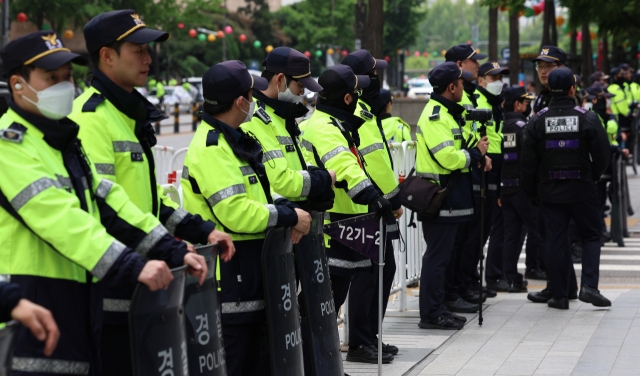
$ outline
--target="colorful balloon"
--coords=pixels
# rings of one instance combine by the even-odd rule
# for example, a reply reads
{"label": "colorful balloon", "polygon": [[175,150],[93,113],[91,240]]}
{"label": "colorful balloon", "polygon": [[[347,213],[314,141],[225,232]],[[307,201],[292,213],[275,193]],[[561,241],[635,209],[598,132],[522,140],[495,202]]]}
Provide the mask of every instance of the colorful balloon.
{"label": "colorful balloon", "polygon": [[255,40],[253,44],[254,48],[260,48],[262,44],[261,43],[259,40]]}
{"label": "colorful balloon", "polygon": [[183,29],[185,26],[185,24],[183,23],[178,23],[177,26],[179,29]]}
{"label": "colorful balloon", "polygon": [[310,58],[311,57],[311,53],[309,51],[305,51],[304,54],[307,58]]}
{"label": "colorful balloon", "polygon": [[345,57],[348,56],[349,52],[348,54],[348,50],[342,50],[341,54]]}
{"label": "colorful balloon", "polygon": [[384,58],[385,61],[390,62],[391,58],[390,56],[386,55]]}
{"label": "colorful balloon", "polygon": [[189,36],[192,38],[196,37],[197,33],[198,32],[194,29],[190,29],[189,32]]}
{"label": "colorful balloon", "polygon": [[533,8],[527,7],[524,8],[524,13],[525,17],[531,17],[535,15],[537,15],[536,14]]}
{"label": "colorful balloon", "polygon": [[225,36],[224,32],[222,31],[218,31],[217,33],[217,37],[220,38],[224,38]]}
{"label": "colorful balloon", "polygon": [[268,45],[265,49],[266,52],[269,53],[273,51],[274,47],[272,45]]}
{"label": "colorful balloon", "polygon": [[212,42],[216,41],[216,36],[212,34],[208,34],[207,36],[207,40],[210,42]]}
{"label": "colorful balloon", "polygon": [[232,27],[231,26],[227,26],[224,28],[224,32],[227,34],[231,34],[233,31]]}
{"label": "colorful balloon", "polygon": [[565,19],[562,15],[556,17],[556,24],[557,26],[561,26],[565,23]]}
{"label": "colorful balloon", "polygon": [[315,56],[317,57],[321,57],[323,53],[322,52],[321,50],[316,50],[315,52]]}
{"label": "colorful balloon", "polygon": [[239,37],[239,41],[243,43],[246,42],[247,38],[248,37],[244,34],[241,34]]}
{"label": "colorful balloon", "polygon": [[204,34],[199,34],[198,36],[198,40],[201,41],[205,41],[207,38],[208,37]]}
{"label": "colorful balloon", "polygon": [[419,57],[420,56],[420,52],[419,51],[415,51],[414,54],[415,57]]}
{"label": "colorful balloon", "polygon": [[334,50],[333,48],[328,48],[326,52],[328,53],[326,54],[333,55],[335,51]]}
{"label": "colorful balloon", "polygon": [[26,14],[23,12],[21,12],[17,14],[17,18],[16,16],[18,22],[26,22],[28,18]]}
{"label": "colorful balloon", "polygon": [[65,31],[64,34],[63,34],[66,39],[72,39],[74,35],[74,33],[73,31],[68,29],[68,30]]}

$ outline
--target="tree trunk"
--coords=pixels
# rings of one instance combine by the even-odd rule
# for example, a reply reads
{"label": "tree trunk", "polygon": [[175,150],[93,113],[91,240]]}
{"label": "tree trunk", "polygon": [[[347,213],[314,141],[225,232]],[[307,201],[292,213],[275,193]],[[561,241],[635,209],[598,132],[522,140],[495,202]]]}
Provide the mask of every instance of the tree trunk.
{"label": "tree trunk", "polygon": [[519,48],[519,9],[511,9],[509,15],[509,40],[510,56],[509,63],[510,77],[510,81],[511,85],[515,85],[518,81],[518,77],[520,69]]}
{"label": "tree trunk", "polygon": [[637,56],[639,51],[638,48],[638,41],[636,35],[637,34],[631,34],[630,45],[630,50],[631,48],[630,55],[631,53],[630,59],[630,63],[629,63],[634,70],[637,69],[638,62],[638,58]]}
{"label": "tree trunk", "polygon": [[603,64],[602,68],[604,73],[608,75],[610,71],[609,47],[608,36],[608,32],[604,31],[603,36],[603,44],[602,48],[603,60]]}
{"label": "tree trunk", "polygon": [[581,48],[582,54],[582,59],[581,76],[586,80],[593,72],[593,62],[591,41],[590,34],[589,25],[589,21],[585,18],[582,25],[582,44]]}
{"label": "tree trunk", "polygon": [[616,37],[612,38],[612,42],[613,46],[612,45],[611,67],[616,67],[625,62],[625,53],[624,48],[616,38],[614,38]]}
{"label": "tree trunk", "polygon": [[492,5],[489,9],[489,39],[488,50],[489,60],[498,61],[498,8]]}
{"label": "tree trunk", "polygon": [[354,14],[355,12],[355,39],[361,41],[361,48],[367,49],[367,30],[367,4],[366,0],[358,0],[354,7],[355,7]]}
{"label": "tree trunk", "polygon": [[373,57],[379,59],[384,57],[383,47],[384,27],[384,0],[369,0],[368,25],[367,44],[367,48]]}
{"label": "tree trunk", "polygon": [[569,59],[567,60],[571,61],[569,67],[573,70],[577,69],[575,61],[577,61],[577,55],[578,57],[577,48],[577,34],[576,30],[571,30],[570,44]]}
{"label": "tree trunk", "polygon": [[547,13],[549,18],[549,26],[551,33],[550,37],[550,41],[552,45],[557,46],[558,44],[558,36],[556,22],[555,17],[556,19],[555,12],[555,2],[551,0],[545,2],[545,13]]}
{"label": "tree trunk", "polygon": [[549,22],[549,15],[550,13],[546,11],[546,4],[550,2],[549,1],[545,2],[545,11],[543,15],[543,32],[541,45],[543,46],[547,45],[551,45],[551,40]]}

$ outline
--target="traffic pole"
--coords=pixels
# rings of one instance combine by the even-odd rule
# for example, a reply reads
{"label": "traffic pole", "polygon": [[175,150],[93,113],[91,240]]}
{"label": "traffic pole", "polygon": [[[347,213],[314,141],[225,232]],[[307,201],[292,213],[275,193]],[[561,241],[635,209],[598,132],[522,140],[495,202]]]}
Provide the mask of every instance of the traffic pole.
{"label": "traffic pole", "polygon": [[198,119],[198,115],[197,112],[198,108],[196,104],[194,103],[192,107],[192,131],[195,132],[197,128]]}
{"label": "traffic pole", "polygon": [[180,132],[179,113],[179,104],[177,101],[174,105],[174,133],[178,133]]}

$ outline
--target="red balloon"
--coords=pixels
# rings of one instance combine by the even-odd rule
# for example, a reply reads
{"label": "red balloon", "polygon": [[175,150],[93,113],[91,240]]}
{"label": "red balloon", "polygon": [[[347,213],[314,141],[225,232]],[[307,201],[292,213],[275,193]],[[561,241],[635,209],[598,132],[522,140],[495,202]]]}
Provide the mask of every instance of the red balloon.
{"label": "red balloon", "polygon": [[224,32],[220,30],[220,31],[217,32],[217,37],[220,38],[224,38],[225,35]]}
{"label": "red balloon", "polygon": [[348,51],[346,50],[342,50],[342,54],[341,52],[342,56],[343,56],[345,57],[349,55]]}
{"label": "red balloon", "polygon": [[247,39],[247,38],[245,34],[241,34],[239,37],[240,42],[244,43]]}
{"label": "red balloon", "polygon": [[179,29],[183,29],[185,27],[184,23],[178,23],[177,26]]}
{"label": "red balloon", "polygon": [[577,32],[576,39],[578,41],[582,41],[583,37],[583,36],[582,32]]}
{"label": "red balloon", "polygon": [[391,57],[387,55],[387,56],[384,57],[384,60],[388,62],[391,60]]}
{"label": "red balloon", "polygon": [[28,20],[27,15],[23,12],[21,12],[17,14],[17,21],[22,22],[24,22]]}
{"label": "red balloon", "polygon": [[304,54],[307,58],[310,58],[311,57],[311,53],[309,51],[305,51]]}
{"label": "red balloon", "polygon": [[198,32],[194,29],[190,29],[189,32],[189,36],[193,38],[196,37],[197,33]]}

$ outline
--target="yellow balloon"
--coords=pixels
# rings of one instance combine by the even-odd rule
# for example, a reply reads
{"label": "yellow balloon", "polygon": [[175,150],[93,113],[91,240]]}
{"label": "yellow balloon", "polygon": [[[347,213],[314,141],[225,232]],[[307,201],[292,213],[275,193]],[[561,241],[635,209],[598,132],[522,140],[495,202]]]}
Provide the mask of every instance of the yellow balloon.
{"label": "yellow balloon", "polygon": [[328,48],[326,52],[328,52],[326,53],[330,55],[334,54],[334,49],[332,48]]}
{"label": "yellow balloon", "polygon": [[216,40],[216,36],[212,34],[210,34],[207,36],[207,40],[210,42],[214,42]]}
{"label": "yellow balloon", "polygon": [[71,30],[67,30],[64,32],[64,36],[66,39],[70,39],[73,38],[74,34],[75,33]]}
{"label": "yellow balloon", "polygon": [[443,56],[446,54],[447,50],[442,50],[441,53],[442,57]]}
{"label": "yellow balloon", "polygon": [[268,45],[265,49],[266,52],[269,53],[275,48],[271,45]]}

